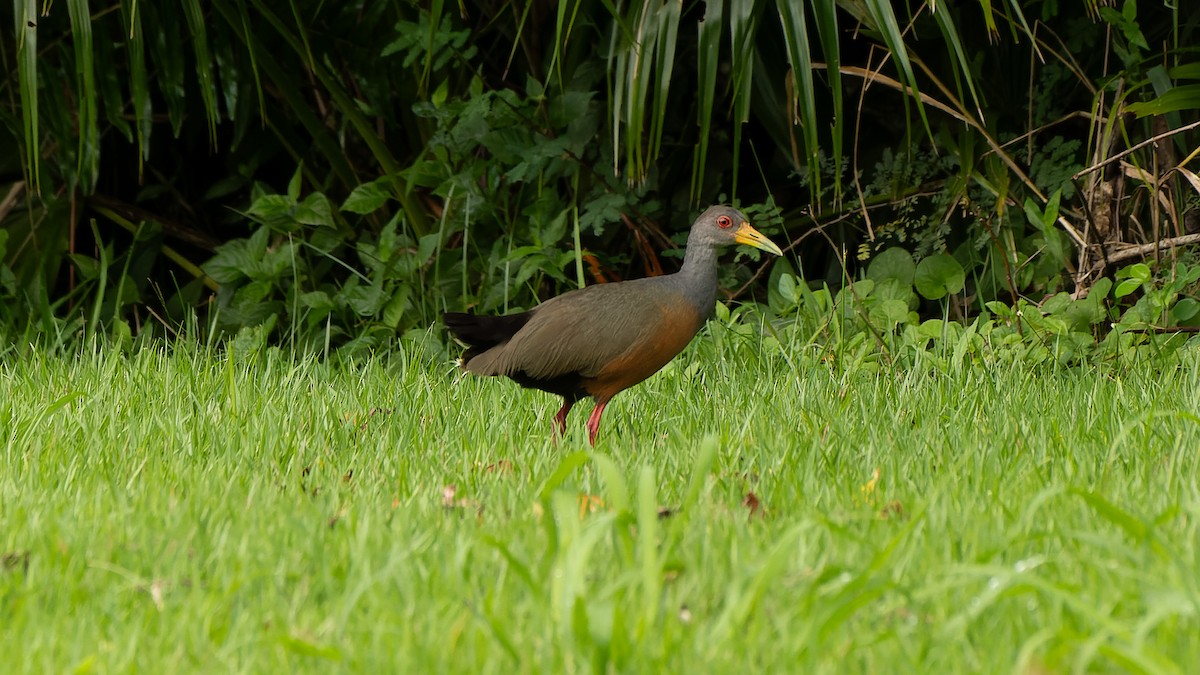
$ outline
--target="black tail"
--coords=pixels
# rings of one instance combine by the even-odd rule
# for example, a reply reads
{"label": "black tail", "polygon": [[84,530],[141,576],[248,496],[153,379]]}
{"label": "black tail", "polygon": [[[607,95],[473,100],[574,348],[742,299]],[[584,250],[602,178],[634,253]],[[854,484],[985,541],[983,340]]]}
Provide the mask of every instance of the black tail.
{"label": "black tail", "polygon": [[443,314],[443,320],[448,329],[460,340],[472,347],[463,355],[463,363],[469,362],[473,357],[507,341],[526,324],[531,316],[531,312],[502,316],[479,315],[463,313],[448,312]]}

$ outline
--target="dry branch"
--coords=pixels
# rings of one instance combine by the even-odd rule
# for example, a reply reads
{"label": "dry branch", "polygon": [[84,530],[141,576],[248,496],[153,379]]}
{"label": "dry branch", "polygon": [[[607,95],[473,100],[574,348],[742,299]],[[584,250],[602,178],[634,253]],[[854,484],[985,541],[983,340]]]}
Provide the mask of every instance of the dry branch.
{"label": "dry branch", "polygon": [[1154,143],[1165,138],[1188,131],[1194,128],[1200,127],[1200,120],[1193,123],[1162,133],[1152,137],[1102,161],[1084,169],[1078,172],[1072,176],[1072,180],[1076,180],[1082,176],[1100,169],[1113,162],[1117,161],[1141,148]]}
{"label": "dry branch", "polygon": [[13,183],[5,197],[0,202],[0,221],[3,221],[18,203],[25,187],[25,181],[18,181]]}
{"label": "dry branch", "polygon": [[1190,234],[1177,237],[1165,239],[1152,243],[1128,247],[1111,254],[1107,257],[1107,263],[1112,264],[1135,258],[1144,257],[1158,250],[1179,247],[1196,243],[1200,243],[1200,234]]}

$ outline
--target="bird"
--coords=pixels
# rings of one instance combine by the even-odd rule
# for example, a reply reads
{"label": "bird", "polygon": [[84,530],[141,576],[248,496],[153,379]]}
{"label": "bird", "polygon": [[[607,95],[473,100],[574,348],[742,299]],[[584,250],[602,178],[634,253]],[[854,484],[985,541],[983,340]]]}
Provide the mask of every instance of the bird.
{"label": "bird", "polygon": [[587,423],[589,445],[595,446],[603,411],[615,395],[649,378],[681,352],[714,312],[717,292],[718,249],[740,243],[780,256],[780,248],[757,230],[739,209],[718,204],[707,209],[694,221],[688,236],[683,264],[677,273],[589,286],[558,295],[524,312],[500,316],[445,312],[442,320],[451,333],[469,347],[458,361],[462,370],[478,376],[506,376],[523,387],[537,389],[563,397],[563,404],[554,417],[555,436],[566,433],[567,415],[577,402],[589,396],[596,402]]}

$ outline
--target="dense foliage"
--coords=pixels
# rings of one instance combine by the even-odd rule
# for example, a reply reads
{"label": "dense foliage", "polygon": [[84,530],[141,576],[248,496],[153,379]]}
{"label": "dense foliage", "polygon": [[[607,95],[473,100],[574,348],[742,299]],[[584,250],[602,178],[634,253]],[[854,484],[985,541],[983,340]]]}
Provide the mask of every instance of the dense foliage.
{"label": "dense foliage", "polygon": [[185,332],[188,325],[321,350],[355,351],[431,323],[441,308],[501,311],[527,306],[567,286],[673,270],[682,232],[701,204],[734,200],[795,255],[765,276],[756,261],[725,268],[731,296],[755,297],[779,317],[815,309],[808,297],[846,298],[845,310],[880,340],[931,316],[1005,323],[1024,336],[1021,320],[1086,303],[1070,324],[1095,348],[1136,305],[1169,300],[1133,328],[1152,331],[1195,322],[1191,270],[1195,258],[1184,247],[1200,238],[1200,180],[1191,168],[1200,134],[1200,58],[1193,47],[1200,17],[1163,0],[1086,1],[1084,13],[1051,0],[906,5],[844,0],[603,3],[292,3],[284,9],[257,0],[166,3],[19,0],[1,10],[5,94],[0,105],[0,322],[5,329],[66,337],[99,332],[121,337]]}

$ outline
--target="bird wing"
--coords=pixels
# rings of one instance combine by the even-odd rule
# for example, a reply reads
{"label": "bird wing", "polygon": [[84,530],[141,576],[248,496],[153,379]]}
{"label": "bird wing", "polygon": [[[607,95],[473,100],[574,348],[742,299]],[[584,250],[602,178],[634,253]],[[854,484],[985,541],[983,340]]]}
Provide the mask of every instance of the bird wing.
{"label": "bird wing", "polygon": [[681,301],[654,279],[642,279],[614,284],[592,286],[556,297],[536,307],[528,321],[508,342],[481,355],[471,362],[471,371],[489,374],[509,374],[521,372],[538,379],[551,378],[569,374],[594,377],[607,365],[654,336],[672,303]]}

